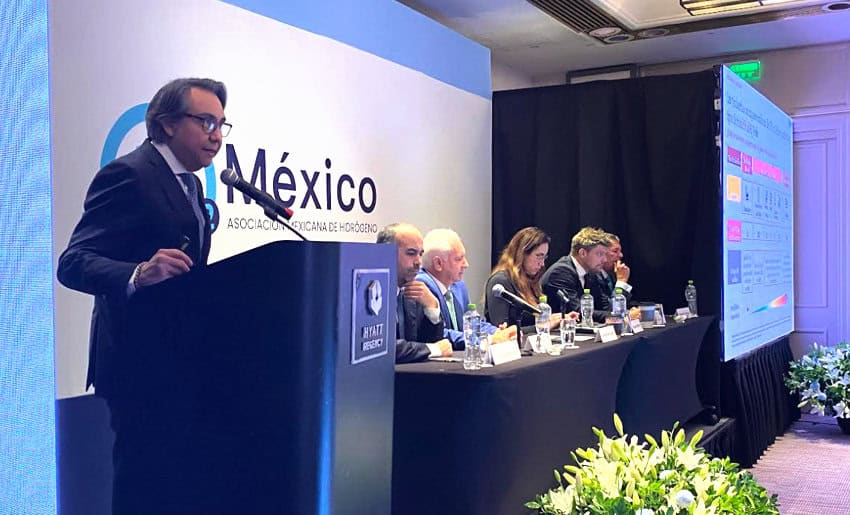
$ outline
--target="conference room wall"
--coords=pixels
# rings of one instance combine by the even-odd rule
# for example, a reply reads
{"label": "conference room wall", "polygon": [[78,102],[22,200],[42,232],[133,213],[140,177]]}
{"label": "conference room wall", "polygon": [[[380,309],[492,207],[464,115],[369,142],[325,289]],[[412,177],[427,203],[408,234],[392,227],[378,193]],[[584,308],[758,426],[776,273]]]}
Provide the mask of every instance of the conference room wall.
{"label": "conference room wall", "polygon": [[[536,84],[527,75],[511,66],[501,62],[493,57],[491,67],[491,80],[493,87],[493,92],[497,91],[535,87]],[[562,76],[560,83],[564,83]]]}
{"label": "conference room wall", "polygon": [[724,63],[751,60],[760,60],[762,65],[762,80],[751,83],[754,87],[785,111],[793,116],[832,113],[850,110],[850,42],[845,43],[795,48],[763,52],[753,52],[671,63],[641,66],[640,71],[641,76],[665,75],[703,70]]}

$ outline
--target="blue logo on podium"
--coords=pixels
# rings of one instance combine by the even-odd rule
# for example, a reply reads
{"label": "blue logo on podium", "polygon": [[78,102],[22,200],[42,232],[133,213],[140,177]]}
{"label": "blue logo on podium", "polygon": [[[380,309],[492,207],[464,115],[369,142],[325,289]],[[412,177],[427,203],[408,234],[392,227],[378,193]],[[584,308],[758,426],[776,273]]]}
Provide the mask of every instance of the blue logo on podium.
{"label": "blue logo on podium", "polygon": [[353,273],[352,298],[351,363],[356,364],[386,355],[388,351],[390,341],[395,342],[395,326],[390,324],[389,310],[384,309],[384,300],[383,291],[389,287],[389,269],[355,269]]}

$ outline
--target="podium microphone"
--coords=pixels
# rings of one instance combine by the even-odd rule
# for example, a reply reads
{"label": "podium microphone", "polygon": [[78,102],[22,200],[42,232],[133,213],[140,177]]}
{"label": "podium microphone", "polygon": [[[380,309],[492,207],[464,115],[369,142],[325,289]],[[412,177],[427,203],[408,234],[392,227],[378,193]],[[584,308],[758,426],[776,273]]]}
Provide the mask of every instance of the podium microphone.
{"label": "podium microphone", "polygon": [[540,310],[537,307],[533,306],[518,296],[505,290],[504,286],[500,284],[493,285],[492,292],[494,293],[503,300],[507,302],[516,308],[533,314],[540,314]]}
{"label": "podium microphone", "polygon": [[229,168],[223,170],[220,175],[220,179],[224,184],[235,188],[255,201],[261,207],[265,210],[270,211],[287,220],[291,219],[293,215],[293,211],[285,206],[265,192],[255,187],[243,179],[233,170]]}

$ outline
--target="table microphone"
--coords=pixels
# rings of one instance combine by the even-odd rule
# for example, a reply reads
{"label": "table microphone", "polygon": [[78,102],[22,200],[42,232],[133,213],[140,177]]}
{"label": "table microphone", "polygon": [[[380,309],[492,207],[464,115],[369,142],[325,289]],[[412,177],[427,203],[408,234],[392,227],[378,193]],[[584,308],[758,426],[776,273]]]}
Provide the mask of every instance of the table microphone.
{"label": "table microphone", "polygon": [[562,289],[558,289],[556,293],[559,298],[561,302],[561,314],[562,316],[566,314],[567,307],[569,306],[569,300],[567,296]]}
{"label": "table microphone", "polygon": [[537,307],[530,304],[518,296],[506,290],[502,284],[497,284],[493,286],[492,290],[496,295],[516,308],[525,311],[535,314],[540,314],[540,311]]}

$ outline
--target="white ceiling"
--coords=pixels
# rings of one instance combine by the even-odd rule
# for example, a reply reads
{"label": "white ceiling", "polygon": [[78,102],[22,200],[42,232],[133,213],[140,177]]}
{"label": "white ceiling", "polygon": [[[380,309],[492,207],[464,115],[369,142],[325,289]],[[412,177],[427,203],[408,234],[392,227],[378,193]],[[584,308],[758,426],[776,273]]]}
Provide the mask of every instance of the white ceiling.
{"label": "white ceiling", "polygon": [[[850,10],[688,33],[615,44],[605,44],[592,37],[575,32],[525,0],[397,0],[491,49],[493,61],[533,78],[569,71],[628,64],[654,64],[738,53],[850,41]],[[696,20],[679,6],[678,0],[591,0],[599,7],[630,29],[676,24]],[[825,4],[828,0],[797,0],[738,12],[733,15],[792,7]]]}

